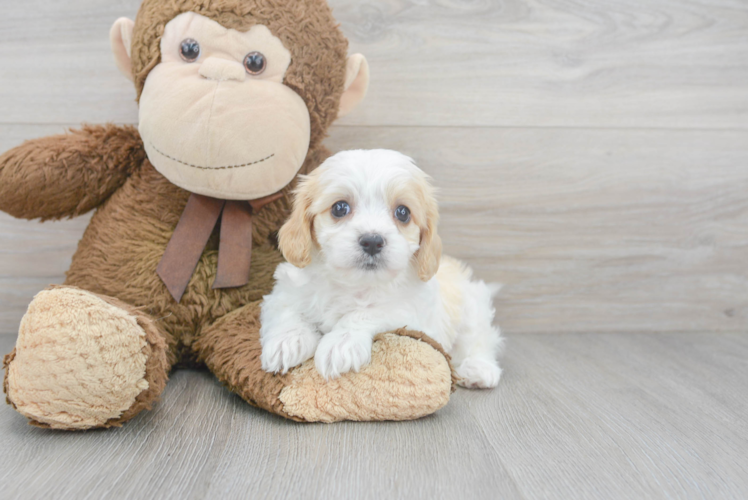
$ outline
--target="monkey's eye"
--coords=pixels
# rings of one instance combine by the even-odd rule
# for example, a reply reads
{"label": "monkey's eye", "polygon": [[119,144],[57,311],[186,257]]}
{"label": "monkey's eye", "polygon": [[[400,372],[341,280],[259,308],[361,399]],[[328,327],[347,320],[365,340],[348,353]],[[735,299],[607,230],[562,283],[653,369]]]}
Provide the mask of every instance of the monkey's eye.
{"label": "monkey's eye", "polygon": [[335,203],[332,207],[331,212],[334,218],[342,218],[349,214],[351,210],[349,204],[345,201],[342,200]]}
{"label": "monkey's eye", "polygon": [[245,57],[244,61],[244,65],[247,72],[252,75],[258,75],[262,73],[266,69],[267,63],[265,58],[263,54],[259,52],[251,52]]}
{"label": "monkey's eye", "polygon": [[404,223],[405,223],[409,222],[410,218],[410,210],[405,206],[401,205],[396,208],[395,213],[395,217],[400,221]]}
{"label": "monkey's eye", "polygon": [[195,40],[191,38],[187,38],[181,42],[180,49],[180,55],[183,60],[187,62],[194,62],[199,57],[200,53],[200,47],[199,43]]}

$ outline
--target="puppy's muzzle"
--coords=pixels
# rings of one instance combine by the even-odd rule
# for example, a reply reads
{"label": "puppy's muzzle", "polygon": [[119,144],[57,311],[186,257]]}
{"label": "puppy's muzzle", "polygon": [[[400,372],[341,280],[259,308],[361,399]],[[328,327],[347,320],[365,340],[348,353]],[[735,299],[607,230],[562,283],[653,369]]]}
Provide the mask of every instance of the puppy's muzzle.
{"label": "puppy's muzzle", "polygon": [[359,243],[364,252],[371,256],[374,256],[380,253],[382,249],[385,245],[385,240],[381,235],[375,234],[365,234],[359,238]]}

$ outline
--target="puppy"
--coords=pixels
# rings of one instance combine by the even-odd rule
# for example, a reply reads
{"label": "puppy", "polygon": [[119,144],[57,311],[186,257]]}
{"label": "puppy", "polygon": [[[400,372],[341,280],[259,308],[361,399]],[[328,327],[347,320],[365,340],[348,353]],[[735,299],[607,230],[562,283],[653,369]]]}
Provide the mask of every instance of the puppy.
{"label": "puppy", "polygon": [[491,325],[495,314],[491,299],[499,289],[471,279],[472,271],[464,264],[452,258],[441,256],[441,241],[437,233],[438,211],[433,189],[427,176],[406,156],[390,150],[341,151],[299,182],[291,216],[279,232],[279,246],[288,263],[280,264],[275,273],[276,284],[271,294],[264,297],[261,316],[262,367],[267,371],[283,373],[314,356],[317,370],[326,379],[335,378],[351,370],[357,371],[370,362],[373,338],[376,334],[404,327],[424,332],[440,343],[451,356],[462,386],[473,388],[491,388],[498,384],[501,372],[497,359],[502,342],[498,328]]}

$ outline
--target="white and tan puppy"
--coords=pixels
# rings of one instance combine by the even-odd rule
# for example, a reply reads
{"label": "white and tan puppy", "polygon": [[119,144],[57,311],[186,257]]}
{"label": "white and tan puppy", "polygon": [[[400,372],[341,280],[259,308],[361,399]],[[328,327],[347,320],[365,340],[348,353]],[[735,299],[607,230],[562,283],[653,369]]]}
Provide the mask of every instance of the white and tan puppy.
{"label": "white and tan puppy", "polygon": [[427,176],[406,156],[390,150],[343,151],[331,157],[310,175],[303,178],[298,186],[292,215],[279,232],[280,248],[288,262],[277,267],[275,290],[263,300],[261,321],[262,365],[265,371],[282,373],[314,356],[317,369],[325,378],[334,378],[351,370],[357,371],[370,361],[373,337],[377,334],[403,327],[424,332],[440,343],[451,356],[462,386],[474,388],[496,387],[501,373],[497,360],[502,341],[498,328],[491,325],[495,314],[491,298],[499,288],[471,279],[472,271],[458,260],[441,256],[441,241],[437,233],[438,211],[433,189]]}

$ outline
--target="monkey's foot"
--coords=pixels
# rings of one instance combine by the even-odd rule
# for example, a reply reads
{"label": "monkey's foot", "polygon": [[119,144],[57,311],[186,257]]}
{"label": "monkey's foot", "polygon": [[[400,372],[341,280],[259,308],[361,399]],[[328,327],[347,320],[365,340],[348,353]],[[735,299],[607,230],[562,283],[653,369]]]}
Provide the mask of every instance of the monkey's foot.
{"label": "monkey's foot", "polygon": [[6,371],[4,386],[8,402],[35,425],[60,429],[85,429],[120,425],[146,407],[158,396],[166,381],[165,343],[147,316],[120,301],[71,287],[55,287],[41,292],[34,298],[22,320],[15,350],[4,358]]}
{"label": "monkey's foot", "polygon": [[447,404],[456,380],[449,359],[439,344],[421,333],[402,329],[395,332],[378,335],[373,341],[371,362],[357,373],[352,372],[326,382],[317,370],[313,359],[292,370],[286,378],[287,385],[281,390],[279,397],[284,413],[300,420],[330,422],[345,420],[369,421],[376,420],[411,420],[431,414]]}
{"label": "monkey's foot", "polygon": [[226,315],[204,330],[201,336],[193,346],[199,352],[200,360],[228,387],[250,403],[287,418],[304,422],[334,422],[344,420],[364,421],[387,420],[412,420],[431,414],[447,404],[457,379],[449,357],[438,343],[422,333],[403,329],[375,336],[372,346],[371,362],[358,372],[349,372],[336,379],[326,381],[317,370],[314,359],[310,359],[285,374],[269,373],[262,369],[262,348],[259,334],[261,304],[258,300]]}

